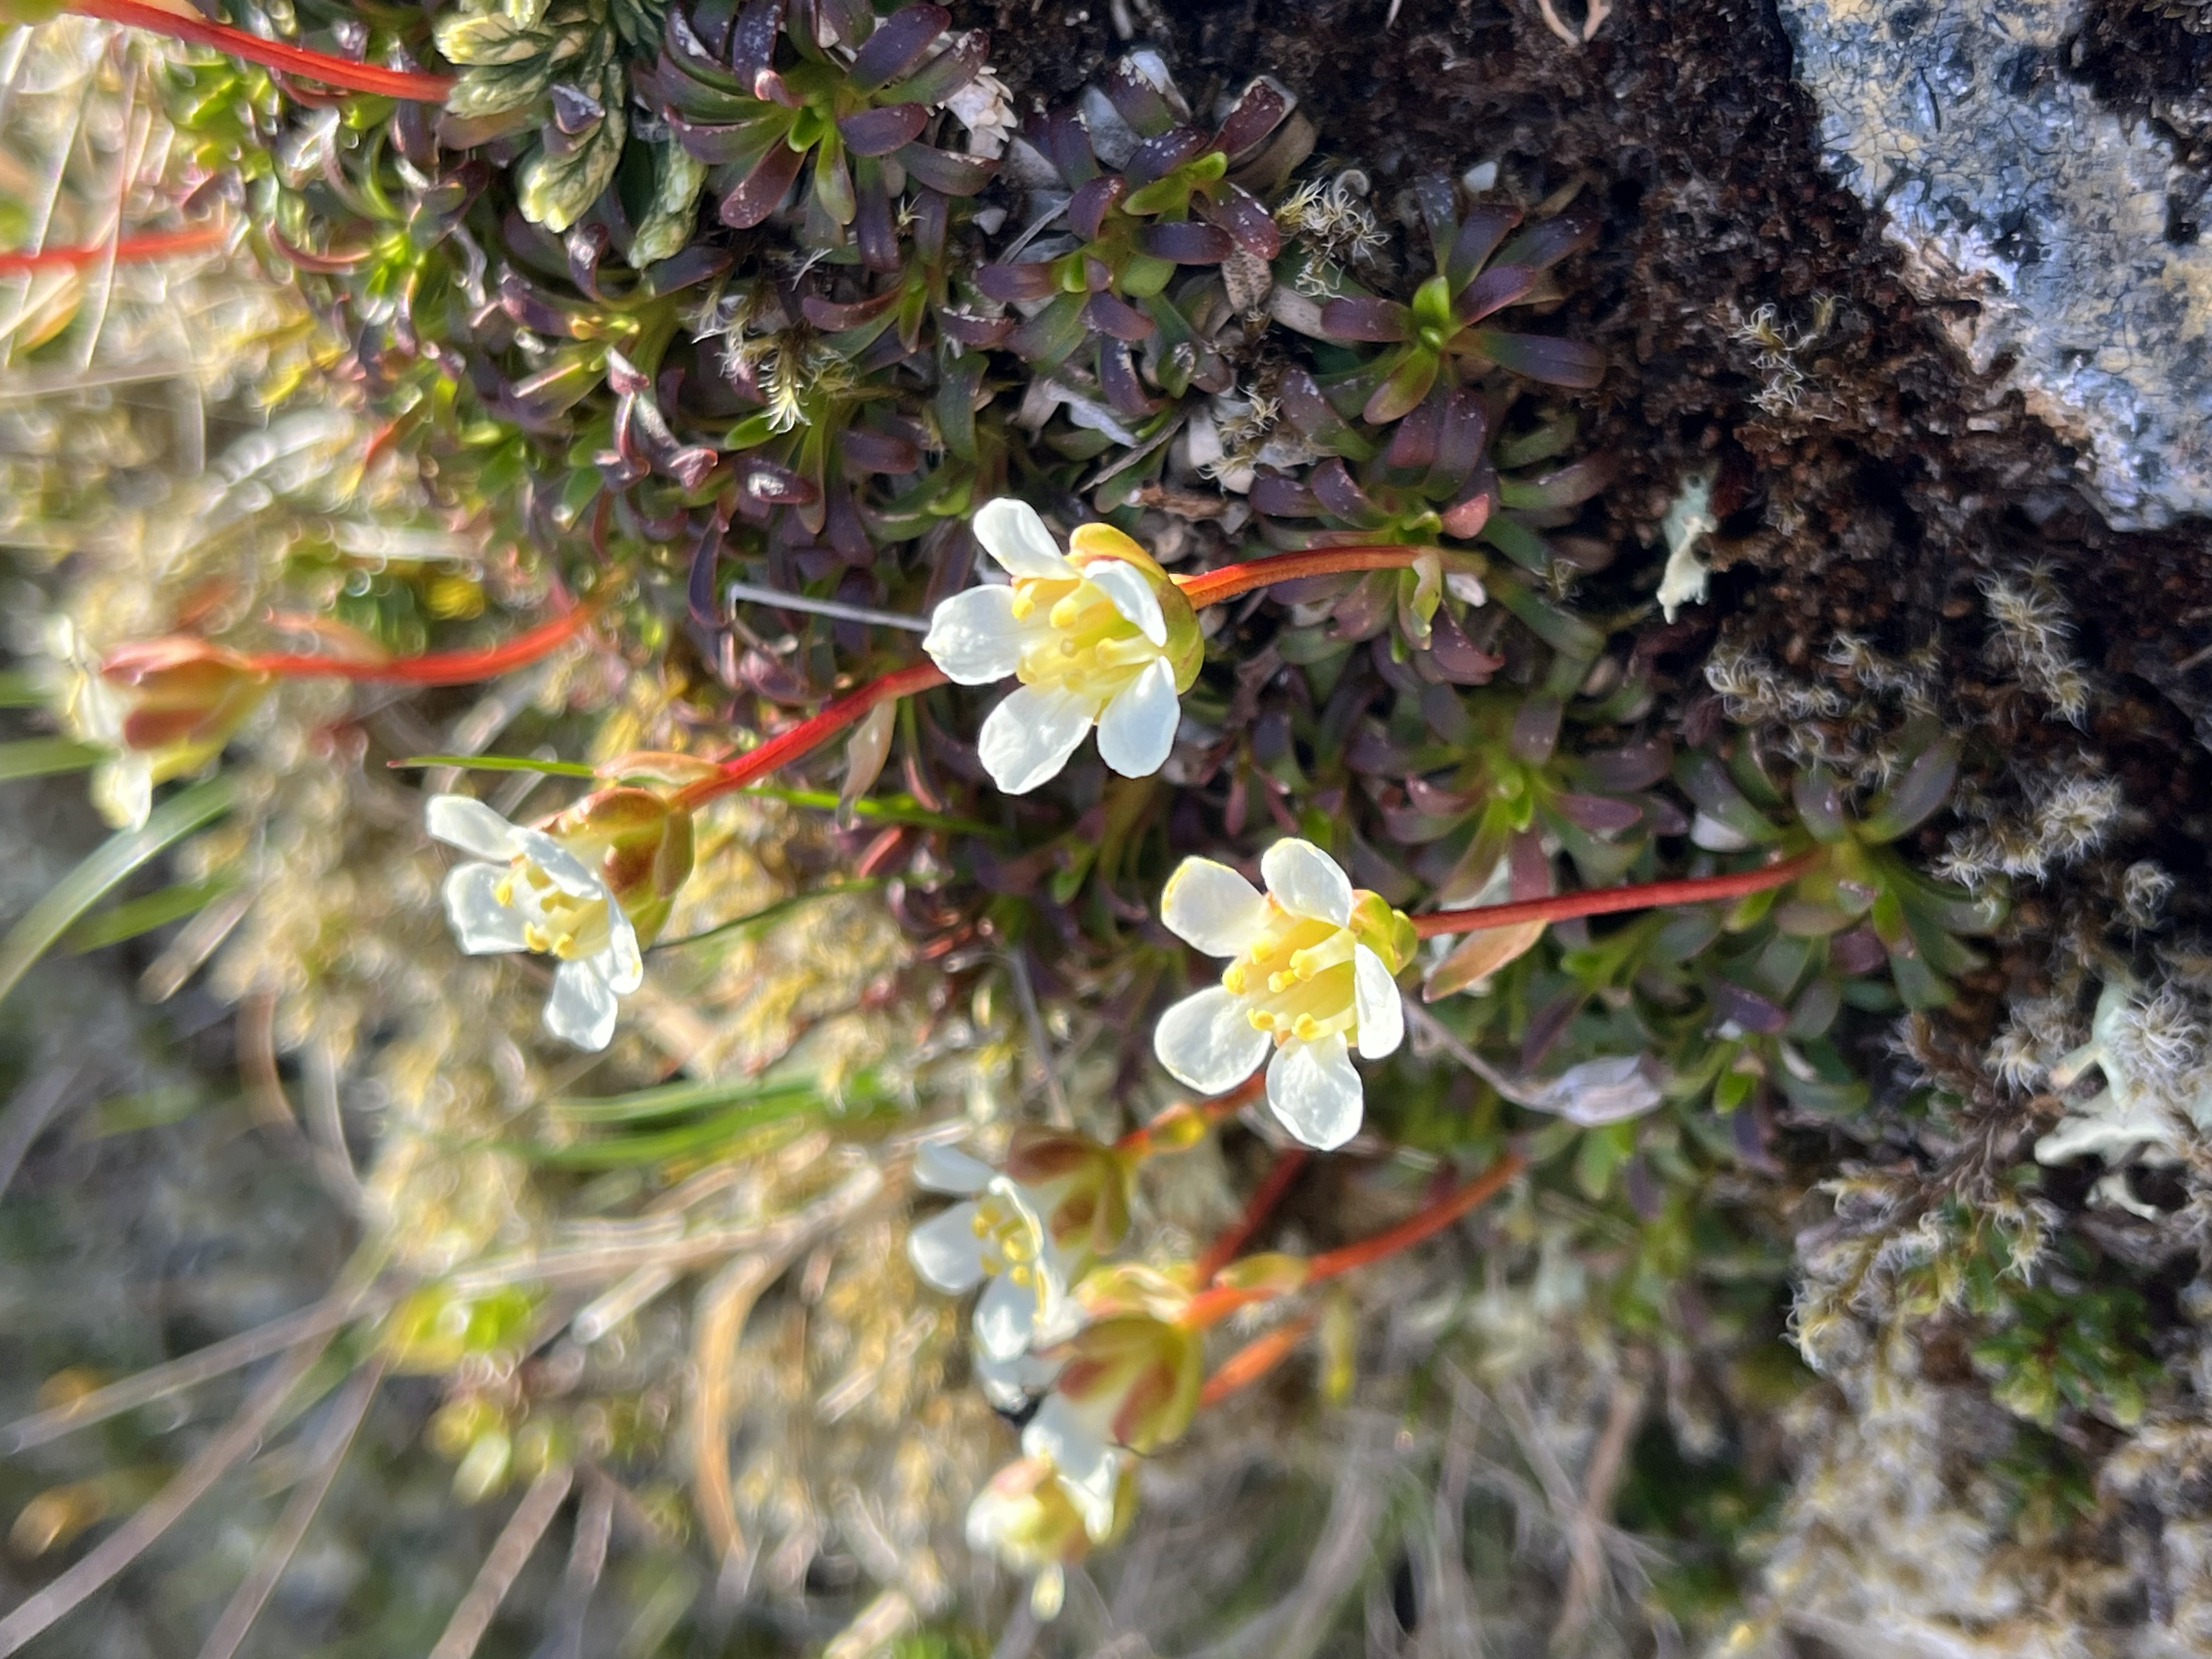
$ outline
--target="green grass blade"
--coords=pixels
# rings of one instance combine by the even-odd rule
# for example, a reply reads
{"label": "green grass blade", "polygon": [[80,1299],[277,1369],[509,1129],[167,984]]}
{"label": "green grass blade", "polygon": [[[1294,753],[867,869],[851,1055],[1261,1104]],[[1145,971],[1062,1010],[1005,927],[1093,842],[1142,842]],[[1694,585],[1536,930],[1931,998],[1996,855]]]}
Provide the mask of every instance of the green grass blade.
{"label": "green grass blade", "polygon": [[548,775],[597,780],[600,775],[595,768],[585,763],[540,759],[527,757],[434,755],[415,757],[386,763],[390,769],[420,769],[449,768],[477,771],[536,773]]}
{"label": "green grass blade", "polygon": [[562,1121],[580,1125],[634,1123],[679,1115],[690,1112],[730,1107],[771,1107],[793,1099],[814,1099],[820,1092],[811,1080],[790,1079],[767,1084],[756,1078],[669,1085],[618,1096],[593,1098],[558,1099],[547,1103],[547,1109]]}
{"label": "green grass blade", "polygon": [[836,895],[878,890],[885,884],[880,878],[864,878],[788,896],[756,911],[683,938],[661,941],[652,949],[667,950],[734,936],[741,937],[757,931],[812,901]]}
{"label": "green grass blade", "polygon": [[154,893],[123,902],[82,921],[70,930],[63,943],[72,954],[81,954],[133,938],[198,912],[238,885],[236,877],[227,872],[198,881],[173,884]]}
{"label": "green grass blade", "polygon": [[58,737],[38,737],[0,744],[0,783],[88,769],[110,757],[111,750]]}
{"label": "green grass blade", "polygon": [[0,708],[33,707],[43,705],[48,700],[36,676],[27,669],[0,671]]}
{"label": "green grass blade", "polygon": [[229,780],[218,775],[170,798],[158,805],[143,828],[118,832],[65,876],[58,884],[23,915],[0,943],[0,1000],[9,994],[26,973],[82,915],[127,876],[179,840],[224,814],[234,803],[234,790]]}
{"label": "green grass blade", "polygon": [[[995,838],[1003,833],[999,828],[975,820],[933,812],[921,807],[908,795],[884,799],[864,798],[852,804],[854,814],[861,818]],[[834,811],[840,806],[840,798],[835,792],[793,789],[756,784],[738,793],[807,808]]]}

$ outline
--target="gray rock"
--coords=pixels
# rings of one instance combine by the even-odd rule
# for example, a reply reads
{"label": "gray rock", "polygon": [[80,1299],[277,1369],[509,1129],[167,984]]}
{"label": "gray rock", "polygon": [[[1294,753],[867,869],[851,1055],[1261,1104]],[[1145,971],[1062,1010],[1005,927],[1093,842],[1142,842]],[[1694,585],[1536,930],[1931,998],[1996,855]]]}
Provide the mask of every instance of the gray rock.
{"label": "gray rock", "polygon": [[1978,301],[1974,313],[1954,313],[1949,327],[1978,372],[2012,356],[2008,378],[2036,414],[2083,450],[2083,487],[2116,528],[2153,528],[2212,507],[2212,242],[2176,246],[2166,239],[2167,191],[2185,182],[2168,142],[2146,124],[2125,124],[2062,71],[2061,53],[2080,16],[2080,0],[1778,0],[1800,79],[1817,101],[1825,161],[1850,189],[1887,216],[1888,234],[1905,252],[1908,282],[1926,298]]}

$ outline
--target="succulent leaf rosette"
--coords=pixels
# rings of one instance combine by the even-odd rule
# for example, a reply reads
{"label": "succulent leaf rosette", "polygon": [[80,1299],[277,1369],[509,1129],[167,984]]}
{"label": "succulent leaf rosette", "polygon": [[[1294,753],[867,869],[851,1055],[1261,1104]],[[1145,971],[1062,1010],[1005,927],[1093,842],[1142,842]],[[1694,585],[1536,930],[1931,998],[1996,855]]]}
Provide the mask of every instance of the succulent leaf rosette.
{"label": "succulent leaf rosette", "polygon": [[1376,894],[1355,889],[1336,863],[1309,841],[1286,837],[1263,855],[1264,894],[1224,864],[1187,858],[1164,890],[1160,915],[1169,929],[1207,955],[1232,958],[1218,985],[1196,993],[1168,1009],[1156,1030],[1155,1051],[1167,1070],[1186,1085],[1213,1094],[1227,1091],[1268,1060],[1267,1090],[1270,1108],[1297,1140],[1324,1151],[1342,1146],[1358,1131],[1364,1112],[1364,1088],[1349,1055],[1376,1060],[1395,1052],[1403,1039],[1405,1014],[1395,977],[1411,961],[1416,945],[1411,921]]}
{"label": "succulent leaf rosette", "polygon": [[1109,524],[1079,526],[1064,554],[1034,508],[1003,497],[986,503],[975,515],[973,531],[982,549],[1012,578],[1010,585],[982,585],[951,597],[935,608],[923,647],[950,679],[970,686],[1015,677],[1022,684],[985,720],[978,739],[982,764],[1002,792],[1025,794],[1058,775],[1087,732],[1097,726],[1100,756],[1113,770],[1134,778],[1155,774],[1167,760],[1181,717],[1180,696],[1195,681],[1205,652],[1195,611],[1177,586],[1141,547]]}

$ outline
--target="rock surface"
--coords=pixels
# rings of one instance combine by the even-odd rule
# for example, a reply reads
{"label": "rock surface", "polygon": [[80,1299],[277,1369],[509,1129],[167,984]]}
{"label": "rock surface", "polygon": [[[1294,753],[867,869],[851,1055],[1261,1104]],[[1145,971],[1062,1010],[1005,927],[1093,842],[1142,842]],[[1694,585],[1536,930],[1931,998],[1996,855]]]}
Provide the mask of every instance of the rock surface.
{"label": "rock surface", "polygon": [[2116,529],[2158,528],[2212,507],[2212,242],[2168,239],[2168,203],[2187,183],[2168,139],[2148,122],[2124,122],[2067,73],[2069,43],[2081,25],[2080,0],[1778,0],[1800,81],[1817,101],[1825,161],[1852,191],[1887,214],[1889,235],[1906,252],[1909,278],[1928,301],[1972,301],[1954,312],[1951,331],[1978,372],[2002,367],[2035,413],[2081,448],[2082,485]]}

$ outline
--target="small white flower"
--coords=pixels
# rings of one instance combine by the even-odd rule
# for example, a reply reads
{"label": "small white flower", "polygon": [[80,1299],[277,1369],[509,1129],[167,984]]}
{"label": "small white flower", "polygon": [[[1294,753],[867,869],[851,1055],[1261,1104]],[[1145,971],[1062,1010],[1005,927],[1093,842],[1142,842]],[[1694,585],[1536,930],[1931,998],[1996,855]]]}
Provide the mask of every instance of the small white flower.
{"label": "small white flower", "polygon": [[1003,498],[987,502],[974,516],[973,531],[982,549],[1013,578],[1010,585],[972,587],[938,605],[923,647],[941,670],[957,684],[979,685],[1016,676],[1022,684],[985,720],[979,738],[980,758],[999,788],[1009,793],[1025,793],[1055,777],[1095,724],[1102,759],[1124,776],[1146,776],[1157,772],[1168,758],[1180,719],[1179,696],[1195,678],[1204,650],[1194,612],[1174,582],[1137,544],[1107,524],[1085,524],[1073,534],[1071,555],[1061,552],[1037,514],[1022,501]]}
{"label": "small white flower", "polygon": [[1049,1459],[1029,1455],[1002,1468],[973,1501],[966,1519],[966,1535],[971,1550],[995,1557],[1012,1569],[1031,1576],[1030,1610],[1041,1621],[1056,1618],[1064,1600],[1066,1567],[1080,1562],[1095,1545],[1109,1542],[1126,1528],[1136,1505],[1134,1486],[1128,1470],[1122,1471],[1103,1511],[1084,1493],[1078,1493]]}
{"label": "small white flower", "polygon": [[472,955],[528,951],[551,955],[560,962],[544,1018],[549,1030],[581,1049],[602,1050],[612,1038],[618,995],[635,991],[642,982],[643,966],[635,928],[603,878],[548,833],[512,824],[472,798],[447,794],[430,799],[426,823],[431,836],[486,861],[460,864],[447,877],[442,893],[449,921],[463,949]]}
{"label": "small white flower", "polygon": [[995,1401],[1009,1393],[1018,1401],[1030,1382],[1049,1381],[1049,1371],[1017,1364],[1031,1349],[1071,1334],[1081,1317],[1069,1295],[1070,1287],[1096,1257],[1085,1243],[1066,1246],[1054,1238],[1048,1222],[1057,1206],[1059,1194],[1025,1184],[961,1152],[927,1144],[916,1153],[915,1180],[929,1190],[966,1195],[967,1199],[910,1231],[908,1243],[909,1259],[921,1278],[939,1291],[956,1296],[986,1284],[972,1322],[978,1352],[994,1368],[981,1379]]}
{"label": "small white flower", "polygon": [[1340,866],[1310,842],[1289,838],[1273,844],[1263,857],[1264,896],[1225,865],[1188,858],[1170,879],[1162,901],[1162,920],[1168,928],[1209,956],[1234,957],[1218,986],[1194,994],[1170,1008],[1156,1030],[1156,1053],[1166,1069],[1186,1085],[1209,1093],[1222,1093],[1250,1074],[1274,1045],[1266,1086],[1271,1109],[1297,1140],[1324,1151],[1341,1146],[1357,1132],[1364,1113],[1363,1088],[1348,1055],[1355,1045],[1363,1059],[1386,1057],[1403,1041],[1404,1012],[1395,978],[1415,946],[1410,922],[1375,895],[1355,890]]}

